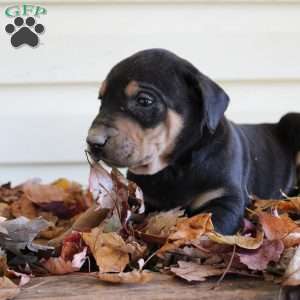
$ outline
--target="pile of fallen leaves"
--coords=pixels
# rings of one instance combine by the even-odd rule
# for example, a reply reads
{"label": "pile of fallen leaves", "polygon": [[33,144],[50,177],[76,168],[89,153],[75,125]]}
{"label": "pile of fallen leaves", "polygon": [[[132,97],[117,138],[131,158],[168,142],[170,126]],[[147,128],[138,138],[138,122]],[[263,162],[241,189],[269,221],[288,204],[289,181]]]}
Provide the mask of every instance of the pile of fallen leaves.
{"label": "pile of fallen leaves", "polygon": [[173,275],[189,281],[203,281],[210,277],[218,277],[220,282],[227,274],[262,278],[286,285],[300,285],[300,197],[288,198],[281,200],[266,200],[254,199],[251,208],[247,210],[244,226],[238,234],[231,236],[224,236],[215,231],[209,214],[201,214],[188,218],[180,208],[148,215],[144,214],[143,193],[136,184],[125,179],[119,171],[94,164],[91,169],[88,189],[65,179],[58,180],[51,184],[43,184],[38,181],[29,181],[13,188],[10,184],[0,185],[0,299],[10,299],[19,293],[19,287],[27,283],[34,276],[45,276],[78,272],[90,273],[101,281],[117,283],[145,283],[151,280],[153,272],[160,272]]}

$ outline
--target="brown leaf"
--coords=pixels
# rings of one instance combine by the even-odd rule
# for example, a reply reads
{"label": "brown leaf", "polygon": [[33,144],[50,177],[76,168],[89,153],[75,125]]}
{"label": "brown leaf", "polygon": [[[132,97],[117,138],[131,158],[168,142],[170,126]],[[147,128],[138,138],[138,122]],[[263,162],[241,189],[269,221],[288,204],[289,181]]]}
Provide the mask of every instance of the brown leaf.
{"label": "brown leaf", "polygon": [[180,247],[196,240],[200,238],[204,234],[213,230],[213,226],[211,220],[211,214],[200,214],[187,219],[179,220],[175,227],[171,232],[166,243],[159,249],[158,254],[159,256],[165,252],[174,250]]}
{"label": "brown leaf", "polygon": [[193,262],[179,261],[178,262],[179,267],[171,267],[171,272],[172,272],[177,276],[186,280],[190,282],[193,281],[204,281],[209,277],[217,276],[223,274],[225,270],[224,268],[218,268],[214,266],[210,265],[201,265]]}
{"label": "brown leaf", "polygon": [[123,271],[129,262],[129,257],[127,245],[124,241],[121,236],[114,232],[107,233],[103,233],[99,227],[95,227],[90,233],[82,233],[83,240],[89,247],[94,257],[99,268],[101,273],[112,272],[116,272],[118,273]]}
{"label": "brown leaf", "polygon": [[12,201],[11,207],[11,211],[12,215],[16,218],[22,216],[26,217],[30,219],[34,219],[34,218],[38,217],[38,213],[36,208],[32,202],[24,195],[20,197],[20,199],[13,202]]}
{"label": "brown leaf", "polygon": [[3,300],[7,300],[15,298],[20,292],[20,288],[11,281],[11,280],[4,276],[5,277],[0,277],[0,299]]}
{"label": "brown leaf", "polygon": [[41,184],[30,182],[28,182],[24,184],[23,189],[25,194],[31,202],[38,204],[43,203],[59,202],[64,200],[67,196],[65,191],[59,186],[52,185],[48,184]]}
{"label": "brown leaf", "polygon": [[135,262],[142,258],[144,258],[147,253],[148,253],[148,249],[147,245],[142,245],[135,241],[132,241],[127,243],[127,250],[130,255],[130,263]]}
{"label": "brown leaf", "polygon": [[263,242],[264,234],[263,232],[258,231],[256,237],[246,236],[238,235],[240,234],[229,236],[225,236],[213,231],[206,234],[212,240],[218,243],[222,244],[235,245],[245,249],[257,249],[261,246]]}
{"label": "brown leaf", "polygon": [[143,241],[149,244],[156,244],[161,246],[162,245],[166,243],[166,237],[162,237],[154,235],[147,234],[139,231],[135,231],[135,235]]}
{"label": "brown leaf", "polygon": [[85,248],[80,252],[75,254],[73,257],[72,261],[70,260],[66,260],[62,257],[52,257],[47,260],[42,260],[41,263],[48,271],[49,273],[59,275],[76,272],[77,271],[79,271],[83,264],[85,260],[86,256],[87,248]]}
{"label": "brown leaf", "polygon": [[17,187],[13,188],[11,187],[11,183],[7,183],[0,186],[0,201],[7,203],[12,203],[12,202],[17,200],[22,196],[23,192],[21,188],[22,187]]}
{"label": "brown leaf", "polygon": [[123,273],[116,273],[112,274],[104,273],[100,273],[96,276],[102,281],[113,283],[134,284],[143,284],[148,282],[152,280],[153,276],[151,272],[145,271],[146,270],[142,271],[132,270],[134,271]]}
{"label": "brown leaf", "polygon": [[261,224],[266,237],[269,240],[279,240],[284,238],[290,233],[297,229],[298,225],[291,219],[286,215],[276,216],[274,216],[268,213],[263,212],[259,212],[261,213],[258,213],[259,220]]}
{"label": "brown leaf", "polygon": [[297,229],[287,235],[283,240],[286,249],[287,248],[298,246],[300,245],[300,228],[297,228]]}
{"label": "brown leaf", "polygon": [[1,217],[10,218],[11,216],[11,210],[10,206],[6,203],[0,203],[0,215]]}
{"label": "brown leaf", "polygon": [[41,264],[47,269],[49,273],[54,274],[60,275],[70,273],[74,273],[72,272],[78,271],[78,269],[73,267],[72,263],[73,262],[64,260],[62,257],[52,257],[45,261],[41,261]]}
{"label": "brown leaf", "polygon": [[133,182],[124,177],[122,173],[117,169],[116,168],[112,168],[111,173],[111,177],[114,183],[114,185],[119,197],[119,202],[123,195],[125,201],[129,203],[128,198],[130,198],[130,210],[132,213],[141,214],[145,212],[144,199],[143,194],[141,189]]}
{"label": "brown leaf", "polygon": [[2,275],[3,277],[6,272],[8,268],[7,263],[7,258],[5,252],[1,250],[1,247],[0,249],[0,278]]}
{"label": "brown leaf", "polygon": [[281,212],[292,213],[300,213],[300,197],[293,197],[288,199],[280,200],[270,200],[256,199],[254,203],[255,210],[257,211],[266,210],[266,209],[271,208],[275,209]]}
{"label": "brown leaf", "polygon": [[11,269],[7,269],[6,274],[5,274],[8,278],[12,279],[13,277],[14,279],[17,278],[18,280],[18,286],[20,287],[25,285],[31,280],[30,275],[23,273],[17,272]]}
{"label": "brown leaf", "polygon": [[286,270],[284,277],[283,285],[286,286],[295,286],[300,285],[300,247],[298,247]]}
{"label": "brown leaf", "polygon": [[49,241],[49,245],[51,245],[55,247],[58,247],[63,241],[65,237],[73,231],[88,231],[102,223],[110,211],[107,209],[97,209],[97,205],[95,204],[89,208],[83,213],[79,216],[70,228],[64,232],[59,236]]}
{"label": "brown leaf", "polygon": [[63,242],[62,249],[60,255],[64,260],[72,260],[75,254],[76,254],[82,251],[83,250],[81,234],[78,232],[72,232],[70,235],[66,236]]}
{"label": "brown leaf", "polygon": [[147,225],[143,228],[142,232],[149,235],[152,235],[160,237],[167,237],[170,233],[171,228],[175,226],[177,223],[179,218],[183,216],[184,212],[184,211],[179,208],[175,208],[175,209],[165,212],[163,212],[152,214],[146,219]]}
{"label": "brown leaf", "polygon": [[245,264],[249,269],[254,270],[258,270],[262,271],[265,270],[270,262],[278,262],[284,249],[284,246],[282,241],[278,240],[271,241],[265,240],[260,248],[255,251],[250,251],[238,254],[241,263]]}

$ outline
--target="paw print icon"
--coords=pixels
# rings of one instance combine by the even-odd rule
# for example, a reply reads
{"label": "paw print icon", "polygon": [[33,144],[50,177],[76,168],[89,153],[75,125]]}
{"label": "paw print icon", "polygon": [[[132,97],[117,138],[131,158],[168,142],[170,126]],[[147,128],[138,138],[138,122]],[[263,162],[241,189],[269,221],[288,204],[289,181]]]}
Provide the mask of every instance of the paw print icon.
{"label": "paw print icon", "polygon": [[14,20],[14,24],[7,24],[5,28],[6,32],[11,35],[11,42],[12,46],[16,48],[24,44],[26,44],[32,47],[36,47],[39,43],[39,35],[43,33],[45,29],[44,25],[40,24],[36,24],[36,20],[32,17],[28,17],[25,21],[22,17],[16,17]]}

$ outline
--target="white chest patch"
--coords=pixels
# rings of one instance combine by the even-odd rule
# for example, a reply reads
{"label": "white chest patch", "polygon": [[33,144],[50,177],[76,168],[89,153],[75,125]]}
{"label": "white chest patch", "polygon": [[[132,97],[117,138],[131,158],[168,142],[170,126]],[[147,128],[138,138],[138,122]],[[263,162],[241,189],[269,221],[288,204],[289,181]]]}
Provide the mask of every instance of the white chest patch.
{"label": "white chest patch", "polygon": [[221,197],[225,195],[225,190],[224,188],[221,188],[209,191],[208,191],[198,195],[191,203],[190,208],[193,210],[195,210],[200,208],[209,202],[213,200]]}

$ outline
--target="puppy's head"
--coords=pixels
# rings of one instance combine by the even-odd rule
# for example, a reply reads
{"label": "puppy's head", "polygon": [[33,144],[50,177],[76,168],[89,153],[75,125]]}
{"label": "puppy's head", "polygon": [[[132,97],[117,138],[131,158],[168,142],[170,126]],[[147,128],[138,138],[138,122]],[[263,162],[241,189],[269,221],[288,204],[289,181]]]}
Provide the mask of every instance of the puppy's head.
{"label": "puppy's head", "polygon": [[100,88],[99,97],[101,101],[100,111],[94,120],[89,131],[87,142],[89,146],[89,150],[95,160],[103,160],[110,165],[121,167],[128,167],[131,172],[137,174],[155,174],[169,165],[191,147],[200,141],[205,130],[210,134],[214,133],[227,107],[229,100],[226,94],[218,85],[202,74],[192,65],[185,60],[168,51],[159,49],[152,49],[139,52],[117,64],[110,72]]}

